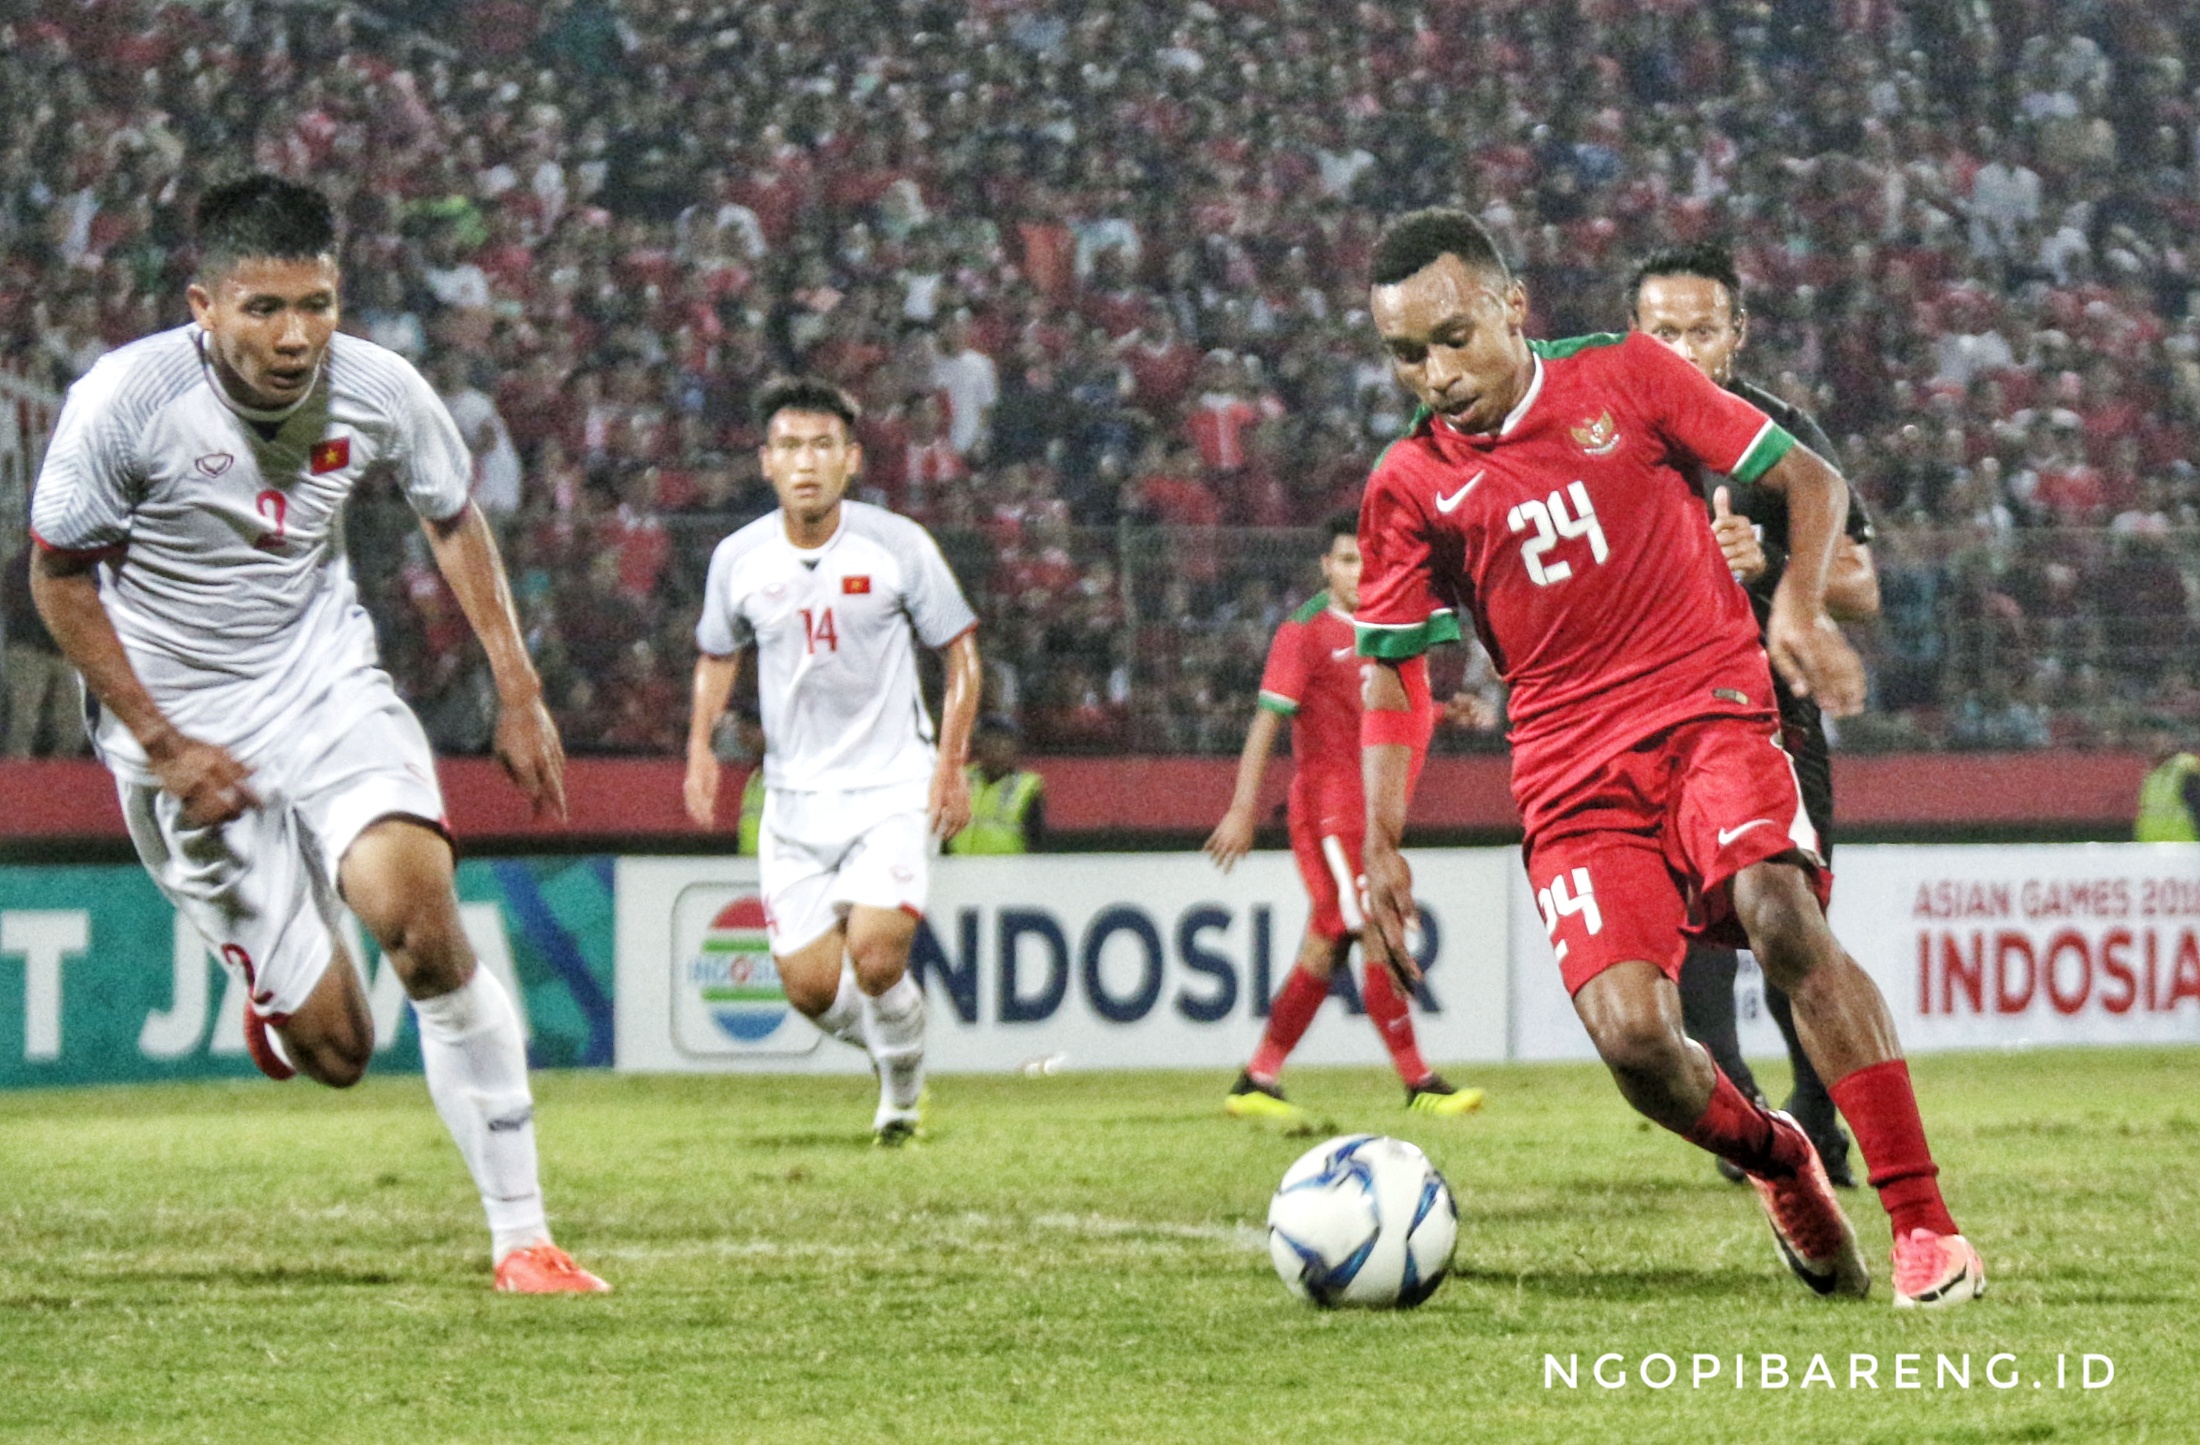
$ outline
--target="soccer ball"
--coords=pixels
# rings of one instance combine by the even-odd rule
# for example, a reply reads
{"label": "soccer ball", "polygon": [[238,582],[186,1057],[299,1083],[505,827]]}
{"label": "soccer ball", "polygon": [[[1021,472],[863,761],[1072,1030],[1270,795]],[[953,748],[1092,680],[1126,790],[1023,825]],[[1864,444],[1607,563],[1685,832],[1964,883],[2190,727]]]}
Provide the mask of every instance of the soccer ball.
{"label": "soccer ball", "polygon": [[1361,1134],[1334,1138],[1307,1152],[1289,1168],[1273,1196],[1268,1214],[1270,1256],[1279,1275],[1293,1293],[1321,1307],[1414,1308],[1431,1296],[1449,1271],[1457,1230],[1457,1207],[1447,1183],[1417,1146],[1395,1138]]}

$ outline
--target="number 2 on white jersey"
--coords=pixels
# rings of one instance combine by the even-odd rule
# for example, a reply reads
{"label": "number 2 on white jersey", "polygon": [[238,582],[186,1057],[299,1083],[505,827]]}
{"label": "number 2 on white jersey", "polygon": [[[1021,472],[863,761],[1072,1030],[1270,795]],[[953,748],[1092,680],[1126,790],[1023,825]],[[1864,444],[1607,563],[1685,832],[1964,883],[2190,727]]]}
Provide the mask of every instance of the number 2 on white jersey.
{"label": "number 2 on white jersey", "polygon": [[[1568,580],[1574,570],[1567,561],[1544,562],[1543,555],[1562,539],[1588,538],[1594,563],[1603,563],[1610,551],[1583,482],[1577,479],[1562,491],[1554,490],[1546,500],[1531,499],[1512,507],[1508,517],[1508,528],[1516,534],[1533,528],[1535,534],[1522,543],[1522,556],[1532,581],[1545,586]],[[1569,513],[1568,497],[1573,503]]]}

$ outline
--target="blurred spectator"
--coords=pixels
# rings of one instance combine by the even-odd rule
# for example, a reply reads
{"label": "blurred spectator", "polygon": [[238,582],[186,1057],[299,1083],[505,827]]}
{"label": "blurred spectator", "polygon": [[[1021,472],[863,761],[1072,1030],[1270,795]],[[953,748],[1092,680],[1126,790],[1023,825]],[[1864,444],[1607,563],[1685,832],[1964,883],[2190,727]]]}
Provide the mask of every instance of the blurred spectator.
{"label": "blurred spectator", "polygon": [[968,459],[983,451],[990,432],[992,412],[1000,397],[997,366],[991,357],[976,347],[970,315],[959,312],[941,329],[939,353],[931,371],[931,382],[945,394],[948,412],[948,441],[958,456]]}
{"label": "blurred spectator", "polygon": [[18,546],[7,565],[4,583],[4,618],[0,618],[0,634],[5,638],[6,721],[5,754],[10,757],[75,756],[88,750],[78,680],[44,625],[32,601],[30,586],[30,545]]}
{"label": "blurred spectator", "polygon": [[[226,155],[311,175],[338,199],[352,324],[407,355],[463,354],[480,367],[525,481],[506,529],[535,644],[565,668],[553,699],[574,735],[608,747],[627,700],[684,671],[666,636],[693,595],[710,542],[765,508],[745,400],[766,374],[810,362],[862,388],[871,489],[932,519],[970,580],[1044,591],[1058,618],[977,597],[1037,745],[1231,747],[1243,731],[1236,608],[1251,583],[1286,586],[1292,550],[1216,526],[1302,527],[1355,500],[1368,466],[1409,415],[1364,317],[1367,249],[1381,215],[1454,195],[1483,212],[1528,286],[1536,335],[1589,330],[1618,310],[1607,280],[1655,246],[1712,234],[1732,242],[1765,327],[1758,367],[1842,438],[1842,464],[1889,522],[1885,622],[1867,644],[1881,715],[1849,736],[1930,747],[2047,708],[2055,736],[2114,745],[2167,688],[2191,688],[2200,533],[2200,294],[2197,3],[2046,6],[2009,0],[1832,7],[1433,5],[1420,11],[1247,0],[1161,12],[1024,0],[958,6],[643,0],[472,1],[391,11],[429,34],[313,8],[111,1],[20,10],[0,45],[0,363],[59,388],[133,336],[180,321],[190,207]],[[464,695],[436,645],[442,601],[402,580],[403,547],[355,516],[355,563],[402,682],[420,696]],[[909,397],[942,391],[937,436]],[[961,468],[910,454],[942,438]]]}
{"label": "blurred spectator", "polygon": [[522,499],[522,473],[520,457],[494,401],[474,383],[474,363],[460,352],[445,352],[440,355],[431,374],[439,395],[450,412],[473,459],[472,498],[493,523],[502,524],[519,510]]}

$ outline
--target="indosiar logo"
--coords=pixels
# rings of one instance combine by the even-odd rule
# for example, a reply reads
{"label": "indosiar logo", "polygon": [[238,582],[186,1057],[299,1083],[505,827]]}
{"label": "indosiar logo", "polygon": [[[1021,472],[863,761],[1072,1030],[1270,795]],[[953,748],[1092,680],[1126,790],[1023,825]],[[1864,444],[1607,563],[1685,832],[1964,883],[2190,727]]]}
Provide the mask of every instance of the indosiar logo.
{"label": "indosiar logo", "polygon": [[673,993],[674,1037],[683,1051],[696,1054],[805,1053],[815,1047],[819,1034],[789,1003],[770,951],[763,902],[754,892],[743,890],[728,899],[725,887],[692,887],[683,894],[675,911],[678,942]]}

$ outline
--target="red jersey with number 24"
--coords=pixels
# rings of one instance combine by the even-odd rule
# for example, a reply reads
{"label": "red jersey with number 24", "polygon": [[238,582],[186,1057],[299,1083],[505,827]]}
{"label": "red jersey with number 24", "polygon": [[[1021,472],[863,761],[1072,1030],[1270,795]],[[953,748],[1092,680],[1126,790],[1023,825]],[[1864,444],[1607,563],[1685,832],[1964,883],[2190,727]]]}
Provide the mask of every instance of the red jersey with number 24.
{"label": "red jersey with number 24", "polygon": [[[1354,622],[1321,592],[1280,625],[1271,645],[1260,685],[1259,706],[1292,719],[1293,776],[1289,811],[1294,826],[1312,827],[1318,836],[1361,837],[1366,829],[1360,746],[1366,662],[1357,654]],[[1416,773],[1429,741],[1426,730],[1414,750]],[[1424,720],[1433,728],[1433,714]]]}
{"label": "red jersey with number 24", "polygon": [[1633,333],[1530,343],[1536,371],[1528,392],[1495,434],[1465,435],[1425,412],[1376,465],[1361,506],[1360,539],[1363,561],[1356,648],[1364,655],[1400,660],[1460,636],[1459,614],[1466,613],[1509,687],[1514,794],[1530,834],[1564,810],[1567,793],[1616,754],[1682,720],[1721,713],[1775,719],[1770,671],[1745,592],[1728,571],[1685,467],[1690,461],[1746,482],[1756,480],[1793,446],[1792,438],[1747,401],[1717,386],[1653,338]]}

